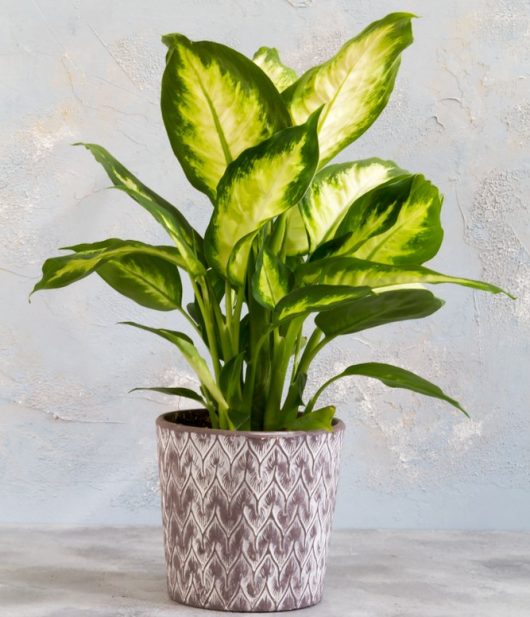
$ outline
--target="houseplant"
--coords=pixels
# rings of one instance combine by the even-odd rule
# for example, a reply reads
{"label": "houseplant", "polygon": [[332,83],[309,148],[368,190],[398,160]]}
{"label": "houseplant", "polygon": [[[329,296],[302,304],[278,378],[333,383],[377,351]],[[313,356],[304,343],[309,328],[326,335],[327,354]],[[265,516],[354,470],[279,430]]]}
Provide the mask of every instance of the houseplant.
{"label": "houseplant", "polygon": [[[251,60],[222,44],[192,41],[177,33],[162,37],[168,49],[162,82],[161,111],[172,148],[191,184],[209,198],[214,210],[203,238],[174,206],[148,188],[99,145],[83,144],[104,168],[115,187],[127,193],[165,228],[173,244],[158,247],[118,238],[67,247],[68,254],[46,260],[35,290],[63,287],[95,272],[117,291],[144,306],[163,311],[178,311],[211,357],[209,365],[187,333],[123,322],[158,335],[176,346],[199,378],[199,392],[179,387],[155,387],[150,389],[196,401],[202,409],[168,413],[157,420],[169,594],[184,603],[227,610],[280,610],[312,605],[320,600],[327,543],[333,509],[343,424],[334,418],[335,407],[317,405],[321,392],[338,378],[355,374],[444,400],[465,413],[460,404],[430,382],[402,368],[376,362],[352,365],[307,395],[304,389],[312,360],[334,337],[402,320],[428,317],[444,304],[421,284],[454,283],[498,294],[502,289],[483,282],[441,274],[422,265],[437,254],[443,235],[440,219],[442,195],[424,176],[401,169],[395,163],[375,158],[347,163],[327,164],[369,128],[387,104],[397,74],[402,51],[412,42],[411,14],[395,12],[376,22],[345,44],[333,58],[299,76],[281,62],[276,50],[262,47]],[[183,301],[181,273],[188,275],[194,299],[187,306]]]}

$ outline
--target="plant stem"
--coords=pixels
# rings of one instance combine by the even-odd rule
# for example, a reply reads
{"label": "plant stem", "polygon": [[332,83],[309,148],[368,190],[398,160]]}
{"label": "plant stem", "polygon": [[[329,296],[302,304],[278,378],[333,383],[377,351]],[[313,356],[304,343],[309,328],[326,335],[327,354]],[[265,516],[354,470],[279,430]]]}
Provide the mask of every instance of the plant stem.
{"label": "plant stem", "polygon": [[202,334],[198,326],[194,320],[191,317],[182,307],[183,306],[179,306],[178,309],[179,311],[186,319],[191,325],[199,336],[201,338],[202,338]]}
{"label": "plant stem", "polygon": [[244,405],[245,409],[251,407],[253,397],[257,366],[259,358],[259,354],[264,343],[270,335],[270,329],[267,329],[258,340],[253,350],[252,356],[248,364],[248,369],[245,381]]}
{"label": "plant stem", "polygon": [[244,285],[238,289],[237,293],[235,306],[232,318],[232,335],[234,354],[239,352],[240,324],[241,320],[241,313],[245,295]]}
{"label": "plant stem", "polygon": [[299,356],[303,337],[303,319],[302,321],[296,338],[294,355],[292,369],[290,383],[291,386],[296,379],[299,360]]}
{"label": "plant stem", "polygon": [[278,430],[282,428],[281,415],[281,402],[286,373],[287,373],[292,348],[299,331],[300,325],[297,320],[293,320],[289,325],[285,337],[281,338],[277,329],[274,330],[275,339],[274,350],[272,361],[273,364],[272,369],[271,386],[268,397],[265,411],[264,424],[264,430]]}
{"label": "plant stem", "polygon": [[225,281],[225,304],[226,322],[229,333],[232,334],[232,312],[233,308],[232,295],[232,289],[228,281]]}
{"label": "plant stem", "polygon": [[319,328],[315,328],[306,345],[295,372],[294,368],[288,392],[281,412],[286,415],[293,415],[294,408],[299,396],[297,380],[299,375],[306,374],[313,359],[320,350],[330,339],[325,338],[321,340],[323,333]]}
{"label": "plant stem", "polygon": [[208,346],[212,360],[213,367],[217,383],[219,382],[220,372],[220,365],[215,334],[212,328],[212,315],[210,311],[208,311],[203,298],[200,286],[192,279],[191,280],[197,302],[202,315],[206,330]]}

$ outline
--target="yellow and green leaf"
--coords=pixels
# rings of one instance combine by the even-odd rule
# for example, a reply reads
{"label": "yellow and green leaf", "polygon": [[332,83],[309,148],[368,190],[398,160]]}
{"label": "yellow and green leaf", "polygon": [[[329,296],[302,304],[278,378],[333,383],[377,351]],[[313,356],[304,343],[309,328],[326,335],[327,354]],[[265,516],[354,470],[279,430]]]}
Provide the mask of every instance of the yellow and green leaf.
{"label": "yellow and green leaf", "polygon": [[116,290],[143,305],[160,310],[173,310],[180,306],[182,292],[178,266],[182,266],[182,257],[175,247],[153,246],[130,240],[110,239],[104,241],[67,247],[75,253],[47,259],[42,268],[42,278],[35,286],[32,293],[39,290],[60,288],[82,279],[96,271]]}
{"label": "yellow and green leaf", "polygon": [[174,263],[158,256],[136,252],[124,255],[119,258],[106,261],[97,267],[96,272],[106,283],[121,294],[148,308],[164,311],[180,309],[182,301],[182,286],[178,269]]}
{"label": "yellow and green leaf", "polygon": [[229,278],[235,285],[241,285],[245,279],[248,257],[255,236],[265,223],[286,211],[300,200],[312,179],[318,163],[318,142],[316,136],[316,126],[320,109],[305,124],[283,130],[257,146],[246,150],[230,164],[219,184],[216,206],[205,236],[208,261],[224,276]]}
{"label": "yellow and green leaf", "polygon": [[419,283],[431,284],[450,283],[456,284],[493,293],[503,293],[511,298],[512,296],[497,286],[480,281],[442,274],[421,266],[397,266],[363,260],[353,257],[330,257],[325,259],[306,263],[299,266],[296,272],[296,279],[300,284],[309,285],[321,284],[332,285],[366,286],[379,289],[400,284]]}
{"label": "yellow and green leaf", "polygon": [[406,176],[409,174],[391,161],[386,161],[376,158],[353,162],[331,165],[317,173],[307,193],[301,202],[299,207],[309,239],[311,252],[315,250],[321,243],[333,238],[336,234],[337,229],[348,210],[356,200],[376,187],[394,178]]}
{"label": "yellow and green leaf", "polygon": [[315,285],[311,286],[303,287],[294,290],[281,299],[277,305],[273,313],[273,320],[278,323],[315,312],[328,311],[357,299],[371,294],[371,289],[368,287],[355,287],[339,285]]}
{"label": "yellow and green leaf", "polygon": [[375,262],[399,265],[419,265],[435,256],[441,245],[443,237],[443,231],[440,220],[440,213],[443,199],[438,189],[421,175],[416,175],[394,179],[372,190],[356,200],[346,214],[336,232],[338,237],[348,234],[348,238],[334,254],[353,256]]}
{"label": "yellow and green leaf", "polygon": [[205,269],[201,259],[203,239],[193,228],[179,210],[142,183],[104,148],[95,144],[81,143],[75,145],[81,145],[91,152],[95,159],[102,165],[108,176],[113,183],[114,187],[126,193],[153,216],[158,223],[162,225],[175,243],[183,259],[183,267],[194,276],[201,276]]}
{"label": "yellow and green leaf", "polygon": [[266,308],[273,309],[283,297],[289,294],[291,273],[282,261],[265,246],[258,256],[252,280],[252,289],[254,297],[260,304]]}
{"label": "yellow and green leaf", "polygon": [[282,92],[295,82],[297,78],[296,72],[283,64],[279,56],[278,49],[266,47],[262,47],[256,51],[253,57],[253,61],[260,67],[271,80],[279,92]]}
{"label": "yellow and green leaf", "polygon": [[280,95],[270,80],[256,64],[241,54],[223,45],[207,41],[192,42],[181,34],[170,34],[163,37],[163,41],[168,47],[167,63],[162,80],[161,108],[164,122],[172,148],[191,184],[215,200],[216,188],[227,167],[240,153],[270,137],[274,133],[291,125],[291,120]]}
{"label": "yellow and green leaf", "polygon": [[306,255],[309,251],[309,242],[307,230],[300,209],[300,203],[290,209],[282,215],[285,219],[285,231],[283,241],[282,249],[285,255],[290,256],[295,256]]}
{"label": "yellow and green leaf", "polygon": [[335,56],[326,62],[307,71],[283,93],[294,122],[298,124],[305,121],[308,115],[323,104],[325,105],[319,124],[320,157],[322,166],[368,129],[385,107],[392,91],[399,66],[401,52],[412,43],[411,13],[393,13],[373,23],[357,36],[346,43]]}

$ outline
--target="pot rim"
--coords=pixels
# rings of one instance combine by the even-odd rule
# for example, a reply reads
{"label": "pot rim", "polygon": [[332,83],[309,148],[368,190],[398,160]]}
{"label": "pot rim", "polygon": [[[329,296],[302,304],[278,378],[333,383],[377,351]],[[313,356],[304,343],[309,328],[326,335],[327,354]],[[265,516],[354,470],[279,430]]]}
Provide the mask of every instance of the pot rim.
{"label": "pot rim", "polygon": [[221,429],[215,429],[207,427],[197,427],[170,421],[166,418],[180,412],[201,411],[208,415],[208,410],[201,408],[191,409],[182,409],[164,413],[157,417],[156,424],[158,427],[176,432],[183,432],[218,435],[224,435],[232,437],[251,438],[259,439],[270,438],[287,437],[292,438],[296,437],[300,438],[314,434],[323,434],[330,435],[338,433],[345,430],[345,424],[340,418],[333,418],[333,426],[332,431],[327,431],[323,429],[312,430],[288,431],[244,431]]}

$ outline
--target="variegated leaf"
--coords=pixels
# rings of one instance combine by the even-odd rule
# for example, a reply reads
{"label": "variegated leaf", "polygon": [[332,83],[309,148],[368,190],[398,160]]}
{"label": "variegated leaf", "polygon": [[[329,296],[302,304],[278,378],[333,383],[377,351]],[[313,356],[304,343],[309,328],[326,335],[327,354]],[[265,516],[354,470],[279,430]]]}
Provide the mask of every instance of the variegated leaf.
{"label": "variegated leaf", "polygon": [[278,257],[272,253],[269,249],[263,248],[258,257],[252,281],[252,290],[255,298],[262,306],[273,309],[278,303],[289,291],[291,273]]}
{"label": "variegated leaf", "polygon": [[174,310],[181,307],[182,297],[182,286],[178,268],[171,262],[158,256],[136,252],[114,259],[107,261],[97,267],[96,272],[108,285],[123,295],[148,308],[164,311]]}
{"label": "variegated leaf", "polygon": [[209,262],[236,285],[241,285],[245,279],[248,257],[254,237],[266,222],[286,211],[300,200],[312,179],[318,162],[318,144],[316,136],[316,126],[320,109],[305,124],[283,130],[257,146],[244,151],[237,159],[230,164],[219,184],[216,207],[206,233],[206,249]]}
{"label": "variegated leaf", "polygon": [[346,214],[336,233],[338,237],[348,234],[348,238],[334,254],[339,255],[348,255],[371,261],[399,265],[419,265],[435,256],[441,245],[443,237],[443,231],[440,221],[440,213],[443,199],[438,189],[421,175],[415,175],[397,179],[375,188],[355,201]]}
{"label": "variegated leaf", "polygon": [[283,64],[279,56],[278,49],[266,47],[262,47],[256,51],[253,57],[253,61],[265,72],[274,84],[280,93],[296,81],[297,77],[296,72]]}
{"label": "variegated leaf", "polygon": [[313,312],[327,311],[355,300],[371,294],[370,287],[355,287],[336,285],[315,285],[296,289],[283,297],[277,305],[273,313],[273,320],[278,323],[286,321],[303,315],[307,315]]}
{"label": "variegated leaf", "polygon": [[310,250],[314,251],[323,242],[332,238],[336,235],[337,228],[350,207],[356,200],[376,187],[394,178],[408,175],[408,173],[391,161],[386,161],[376,158],[353,162],[331,165],[317,173],[307,193],[304,197],[299,206],[310,241]]}
{"label": "variegated leaf", "polygon": [[306,255],[309,251],[309,243],[307,230],[300,209],[300,203],[290,209],[282,215],[285,219],[285,230],[282,249],[285,254],[289,256],[295,256]]}
{"label": "variegated leaf", "polygon": [[[111,239],[91,244],[82,244],[65,248],[75,253],[47,259],[42,268],[42,278],[35,286],[32,293],[42,289],[51,289],[63,287],[82,279],[112,260],[117,261],[131,255],[141,255],[158,259],[163,261],[173,268],[172,272],[178,280],[175,284],[179,287],[167,287],[167,293],[173,296],[172,303],[180,298],[180,280],[177,267],[182,265],[182,258],[177,249],[173,247],[159,246],[152,246],[135,241],[115,239]],[[169,275],[166,269],[157,279],[157,284],[164,285],[163,281]],[[124,287],[124,283],[115,281],[118,286]],[[168,308],[161,310],[172,310]],[[152,269],[156,267],[152,264]]]}
{"label": "variegated leaf", "polygon": [[263,141],[277,131],[290,126],[291,120],[279,93],[269,79],[257,65],[241,54],[223,45],[207,41],[192,42],[181,34],[172,34],[162,37],[169,50],[163,78],[161,103],[164,122],[172,148],[191,184],[208,195],[214,202],[217,185],[227,166],[243,151]]}
{"label": "variegated leaf", "polygon": [[393,13],[373,23],[356,37],[346,43],[335,56],[326,62],[307,71],[283,93],[295,123],[300,124],[317,108],[325,104],[324,110],[319,123],[319,139],[321,151],[321,166],[341,150],[360,136],[374,122],[386,105],[392,91],[399,66],[401,52],[412,43],[411,13]]}
{"label": "variegated leaf", "polygon": [[201,261],[203,239],[193,228],[179,210],[142,183],[104,148],[95,144],[81,143],[75,145],[81,145],[91,152],[94,157],[103,167],[115,187],[126,193],[153,216],[158,223],[162,225],[175,243],[182,256],[184,268],[194,276],[201,276],[204,272],[204,267]]}
{"label": "variegated leaf", "polygon": [[375,294],[352,301],[338,308],[320,313],[315,319],[316,325],[329,337],[353,333],[393,322],[427,317],[443,306],[444,302],[433,295],[430,291],[419,289],[405,289],[384,292]]}
{"label": "variegated leaf", "polygon": [[367,261],[352,257],[331,257],[320,260],[303,264],[297,269],[296,278],[299,283],[307,285],[323,284],[330,285],[367,286],[371,288],[383,288],[399,284],[418,283],[434,284],[445,283],[453,283],[493,293],[503,293],[511,297],[508,293],[493,285],[475,280],[450,276],[439,273],[421,266],[408,266],[404,267]]}

